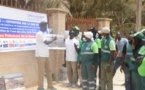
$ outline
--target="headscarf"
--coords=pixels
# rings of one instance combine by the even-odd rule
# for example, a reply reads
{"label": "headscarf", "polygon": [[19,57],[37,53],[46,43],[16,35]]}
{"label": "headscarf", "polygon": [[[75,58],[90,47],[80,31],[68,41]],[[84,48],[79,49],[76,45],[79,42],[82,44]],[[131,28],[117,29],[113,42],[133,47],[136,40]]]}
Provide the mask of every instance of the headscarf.
{"label": "headscarf", "polygon": [[93,40],[93,33],[91,32],[84,32],[84,35],[91,40]]}

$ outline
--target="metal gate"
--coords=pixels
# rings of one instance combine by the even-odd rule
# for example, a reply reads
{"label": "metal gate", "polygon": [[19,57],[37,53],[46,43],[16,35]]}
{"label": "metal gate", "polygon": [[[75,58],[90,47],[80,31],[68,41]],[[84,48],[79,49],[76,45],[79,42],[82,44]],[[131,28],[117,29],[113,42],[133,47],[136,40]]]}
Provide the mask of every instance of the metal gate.
{"label": "metal gate", "polygon": [[68,17],[70,18],[66,18],[66,30],[70,30],[73,26],[78,26],[81,30],[82,31],[88,31],[86,30],[93,27],[97,29],[98,29],[98,25],[99,27],[98,22],[96,19],[90,18],[72,18]]}

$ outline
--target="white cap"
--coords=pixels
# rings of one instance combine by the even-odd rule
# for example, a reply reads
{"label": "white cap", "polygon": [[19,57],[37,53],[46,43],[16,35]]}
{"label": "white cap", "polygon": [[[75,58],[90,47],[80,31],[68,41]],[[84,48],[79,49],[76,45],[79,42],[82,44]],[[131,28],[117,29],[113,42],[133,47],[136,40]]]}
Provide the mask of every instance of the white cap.
{"label": "white cap", "polygon": [[101,34],[103,33],[108,34],[110,33],[110,29],[107,27],[103,27],[102,29],[97,32]]}
{"label": "white cap", "polygon": [[91,32],[84,32],[84,35],[88,38],[92,40],[93,36],[93,33]]}

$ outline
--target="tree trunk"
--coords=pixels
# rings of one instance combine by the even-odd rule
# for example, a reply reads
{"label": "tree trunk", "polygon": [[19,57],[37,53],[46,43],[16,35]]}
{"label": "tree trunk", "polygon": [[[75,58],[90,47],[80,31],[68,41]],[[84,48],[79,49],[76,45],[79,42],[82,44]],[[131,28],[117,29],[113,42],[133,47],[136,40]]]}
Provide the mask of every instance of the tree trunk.
{"label": "tree trunk", "polygon": [[136,30],[139,31],[141,30],[141,24],[142,12],[142,0],[137,0],[137,5],[136,18]]}

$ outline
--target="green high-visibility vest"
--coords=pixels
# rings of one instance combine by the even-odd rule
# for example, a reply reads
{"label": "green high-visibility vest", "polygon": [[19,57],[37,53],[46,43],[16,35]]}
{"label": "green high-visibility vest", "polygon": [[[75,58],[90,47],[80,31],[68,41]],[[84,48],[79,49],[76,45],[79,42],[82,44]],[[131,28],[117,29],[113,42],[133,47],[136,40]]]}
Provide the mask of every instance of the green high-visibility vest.
{"label": "green high-visibility vest", "polygon": [[[80,63],[81,51],[80,49],[78,55],[77,59],[77,63]],[[84,42],[81,40],[79,40],[79,44],[80,48],[81,48]]]}
{"label": "green high-visibility vest", "polygon": [[133,54],[132,47],[128,42],[126,45],[126,55],[124,61],[124,62],[128,64],[128,62],[129,62],[131,57],[133,57]]}
{"label": "green high-visibility vest", "polygon": [[95,41],[98,46],[98,48],[101,48],[101,39],[97,38],[96,37]]}
{"label": "green high-visibility vest", "polygon": [[[145,77],[145,58],[143,58],[141,65],[138,67],[138,71],[141,76]],[[142,46],[140,49],[139,54],[143,55],[144,57],[145,54],[145,46]]]}
{"label": "green high-visibility vest", "polygon": [[89,62],[93,61],[93,56],[94,54],[92,50],[91,51],[91,47],[94,42],[92,41],[88,43],[84,43],[82,46],[81,51],[81,60],[80,58],[81,62],[86,62],[91,61]]}
{"label": "green high-visibility vest", "polygon": [[102,49],[101,50],[102,54],[101,52],[102,56],[101,61],[108,62],[109,62],[110,52],[110,50],[109,45],[111,40],[113,40],[113,39],[110,35],[109,37],[106,42],[104,38],[102,41]]}
{"label": "green high-visibility vest", "polygon": [[133,55],[132,47],[128,42],[126,45],[126,55],[124,61],[126,63],[129,65],[129,70],[133,70],[137,69],[137,67],[134,61],[135,61],[135,59]]}

